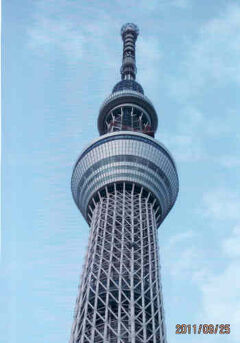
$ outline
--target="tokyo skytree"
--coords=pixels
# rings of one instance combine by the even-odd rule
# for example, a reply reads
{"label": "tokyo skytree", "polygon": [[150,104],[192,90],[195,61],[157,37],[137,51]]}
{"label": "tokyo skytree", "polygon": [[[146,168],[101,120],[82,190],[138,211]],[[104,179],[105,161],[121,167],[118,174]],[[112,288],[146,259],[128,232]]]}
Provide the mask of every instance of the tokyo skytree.
{"label": "tokyo skytree", "polygon": [[90,237],[78,295],[76,302],[73,326],[69,343],[167,343],[160,279],[160,268],[158,254],[157,229],[170,211],[176,200],[178,192],[178,176],[174,160],[166,148],[154,138],[158,123],[157,114],[151,101],[145,96],[142,86],[136,81],[135,46],[139,31],[135,24],[127,23],[120,30],[123,41],[123,53],[121,71],[121,81],[115,85],[111,94],[103,103],[99,111],[98,126],[100,137],[93,141],[81,154],[74,167],[71,184],[74,201],[90,227]]}

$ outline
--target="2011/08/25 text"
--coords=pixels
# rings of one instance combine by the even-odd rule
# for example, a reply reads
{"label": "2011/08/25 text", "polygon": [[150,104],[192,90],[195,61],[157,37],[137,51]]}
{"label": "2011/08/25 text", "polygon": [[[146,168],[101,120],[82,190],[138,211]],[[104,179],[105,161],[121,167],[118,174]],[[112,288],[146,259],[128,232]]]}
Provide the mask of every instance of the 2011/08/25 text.
{"label": "2011/08/25 text", "polygon": [[177,324],[176,327],[176,334],[230,334],[230,324],[192,324],[194,325],[188,324]]}

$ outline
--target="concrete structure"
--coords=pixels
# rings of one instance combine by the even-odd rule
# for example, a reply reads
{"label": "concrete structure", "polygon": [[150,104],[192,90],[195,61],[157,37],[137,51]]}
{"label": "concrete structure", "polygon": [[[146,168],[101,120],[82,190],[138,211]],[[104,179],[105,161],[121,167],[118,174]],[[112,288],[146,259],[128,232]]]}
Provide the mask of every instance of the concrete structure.
{"label": "concrete structure", "polygon": [[128,23],[122,27],[121,33],[123,41],[123,58],[121,70],[122,80],[116,84],[111,95],[103,102],[98,119],[98,128],[101,136],[88,146],[81,154],[74,168],[72,178],[72,191],[75,202],[91,228],[88,249],[78,297],[76,303],[75,314],[70,343],[116,343],[166,343],[166,334],[160,282],[160,268],[158,258],[157,229],[174,204],[178,193],[178,177],[176,167],[172,157],[165,147],[153,138],[158,122],[156,112],[151,102],[144,94],[142,86],[135,81],[136,70],[135,59],[135,43],[139,32],[136,25]]}

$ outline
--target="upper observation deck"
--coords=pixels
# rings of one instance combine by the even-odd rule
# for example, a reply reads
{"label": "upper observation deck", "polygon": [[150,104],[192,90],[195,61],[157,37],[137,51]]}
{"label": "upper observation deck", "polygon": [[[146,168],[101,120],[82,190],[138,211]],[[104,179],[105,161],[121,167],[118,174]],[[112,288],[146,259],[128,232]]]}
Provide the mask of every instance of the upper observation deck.
{"label": "upper observation deck", "polygon": [[141,85],[135,81],[137,71],[136,64],[136,58],[135,45],[139,32],[139,30],[135,24],[127,23],[121,28],[121,34],[123,41],[123,48],[122,65],[120,71],[122,80],[117,83],[114,87],[112,93],[103,103],[100,109],[98,120],[98,128],[100,135],[117,131],[132,131],[146,134],[153,137],[158,125],[157,115],[153,105],[149,99],[144,95],[144,91]]}

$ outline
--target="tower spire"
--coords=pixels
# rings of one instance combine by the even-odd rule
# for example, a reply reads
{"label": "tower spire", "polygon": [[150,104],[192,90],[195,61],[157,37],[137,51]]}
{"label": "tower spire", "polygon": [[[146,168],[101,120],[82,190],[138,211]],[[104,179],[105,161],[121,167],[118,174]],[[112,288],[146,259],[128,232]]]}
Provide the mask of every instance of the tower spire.
{"label": "tower spire", "polygon": [[122,65],[120,70],[121,74],[122,80],[135,80],[137,70],[135,60],[135,42],[136,42],[139,31],[138,27],[135,24],[131,23],[127,23],[121,27],[121,34],[123,41],[123,52]]}

